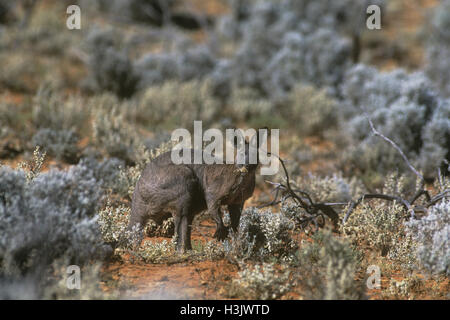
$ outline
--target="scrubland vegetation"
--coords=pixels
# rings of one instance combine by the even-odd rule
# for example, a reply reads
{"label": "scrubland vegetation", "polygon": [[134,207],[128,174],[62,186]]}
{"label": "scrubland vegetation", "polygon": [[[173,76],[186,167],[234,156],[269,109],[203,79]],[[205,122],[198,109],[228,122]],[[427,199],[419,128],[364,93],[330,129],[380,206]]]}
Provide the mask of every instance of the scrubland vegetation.
{"label": "scrubland vegetation", "polygon": [[[366,1],[298,0],[211,1],[211,7],[195,0],[71,1],[0,1],[0,207],[0,299],[63,299],[168,298],[175,290],[180,298],[308,299],[449,299],[450,251],[450,1],[417,1],[416,21],[408,21],[408,28],[399,28],[406,0],[371,1],[382,8],[382,30],[366,29]],[[193,222],[193,250],[183,254],[175,252],[173,218],[160,225],[149,221],[143,241],[127,229],[132,193],[145,164],[171,148],[170,135],[175,128],[192,129],[194,120],[203,120],[203,128],[280,128],[280,155],[285,161],[292,189],[313,204],[331,204],[339,219],[335,225],[328,214],[301,205],[287,196],[275,205],[262,207],[274,198],[271,181],[286,186],[286,174],[257,178],[257,189],[242,214],[239,230],[220,242],[212,238],[214,228],[210,217],[201,213]],[[143,277],[147,290],[134,290],[139,286],[117,270],[131,266],[161,266],[169,282],[166,295],[154,294],[158,279]],[[170,281],[172,267],[188,267],[194,265],[204,279],[191,294]],[[82,8],[82,30],[66,29],[66,6],[75,2]],[[81,266],[82,290],[68,290],[65,283],[68,265]],[[368,266],[377,265],[381,272],[381,287],[367,288]],[[366,198],[351,208],[364,193],[390,195],[394,201]],[[382,135],[394,141],[411,164],[407,163],[398,150],[372,130],[368,120]],[[221,272],[218,265],[227,264],[229,272]],[[406,210],[402,199],[413,199]],[[229,225],[229,213],[224,211],[224,222]],[[418,177],[409,166],[418,170]]]}

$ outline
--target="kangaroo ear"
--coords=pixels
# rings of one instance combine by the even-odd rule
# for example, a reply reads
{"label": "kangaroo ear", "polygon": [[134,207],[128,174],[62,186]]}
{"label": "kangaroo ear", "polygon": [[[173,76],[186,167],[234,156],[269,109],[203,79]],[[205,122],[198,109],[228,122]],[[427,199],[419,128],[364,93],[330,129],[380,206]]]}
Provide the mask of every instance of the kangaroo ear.
{"label": "kangaroo ear", "polygon": [[257,142],[257,146],[258,148],[266,141],[268,136],[269,130],[267,126],[258,129],[256,135]]}
{"label": "kangaroo ear", "polygon": [[244,138],[240,129],[238,129],[234,128],[235,135],[234,136],[233,140],[233,144],[236,148],[237,147],[239,146],[239,142],[241,139],[245,141],[242,142],[246,143],[245,139]]}

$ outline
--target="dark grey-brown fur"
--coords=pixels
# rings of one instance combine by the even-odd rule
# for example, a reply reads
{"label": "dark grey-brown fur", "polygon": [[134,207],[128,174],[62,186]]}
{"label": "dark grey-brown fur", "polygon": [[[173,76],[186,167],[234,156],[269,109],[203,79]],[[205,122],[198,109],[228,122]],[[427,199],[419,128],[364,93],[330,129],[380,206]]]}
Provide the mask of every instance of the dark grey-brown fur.
{"label": "dark grey-brown fur", "polygon": [[[226,205],[230,213],[231,226],[234,231],[238,229],[241,212],[245,201],[252,196],[255,186],[256,164],[186,164],[176,165],[172,163],[170,151],[159,156],[146,166],[136,186],[132,200],[132,208],[129,228],[139,224],[144,227],[149,218],[159,223],[172,214],[175,224],[175,231],[177,235],[177,250],[182,251],[191,249],[190,235],[193,217],[206,209],[216,222],[217,228],[215,237],[221,241],[227,237],[227,230],[224,226],[220,209],[222,205]],[[248,144],[246,143],[246,163],[248,163]]]}

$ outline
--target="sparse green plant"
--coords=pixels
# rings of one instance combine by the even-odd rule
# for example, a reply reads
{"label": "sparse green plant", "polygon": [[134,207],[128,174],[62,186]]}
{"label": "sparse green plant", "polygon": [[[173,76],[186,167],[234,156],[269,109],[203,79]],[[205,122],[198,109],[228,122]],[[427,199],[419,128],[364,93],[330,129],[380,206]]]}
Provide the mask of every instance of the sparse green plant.
{"label": "sparse green plant", "polygon": [[82,130],[86,124],[89,114],[83,107],[82,98],[72,96],[65,99],[60,95],[55,92],[53,88],[47,85],[40,88],[34,99],[32,110],[32,121],[37,131],[32,138],[32,145],[41,147],[46,150],[48,154],[57,158],[76,163],[78,159],[78,144]]}
{"label": "sparse green plant", "polygon": [[232,89],[232,94],[229,100],[228,105],[228,109],[232,117],[238,120],[252,121],[256,118],[262,118],[269,115],[272,117],[274,116],[274,105],[270,100],[262,98],[260,94],[256,90],[249,88],[244,87],[242,88],[236,87]]}
{"label": "sparse green plant", "polygon": [[114,247],[119,247],[123,246],[127,244],[127,240],[125,237],[127,229],[130,211],[129,207],[123,205],[114,208],[109,203],[107,206],[98,212],[98,223],[100,227],[100,231],[102,235],[103,241],[110,244]]}
{"label": "sparse green plant", "polygon": [[35,127],[39,129],[47,128],[55,130],[73,130],[76,132],[80,132],[86,124],[90,111],[83,107],[84,104],[81,98],[76,96],[70,96],[66,99],[55,91],[50,85],[42,85],[39,89],[33,100],[32,113],[32,121]]}
{"label": "sparse green plant", "polygon": [[1,97],[0,106],[0,139],[9,138],[13,137],[18,138],[25,133],[25,127],[24,120],[21,116],[21,114],[24,110],[23,106],[10,104],[5,102],[5,97]]}
{"label": "sparse green plant", "polygon": [[350,200],[354,196],[361,192],[361,188],[362,188],[356,179],[348,179],[343,177],[342,174],[334,174],[330,176],[321,177],[311,174],[304,176],[299,176],[295,181],[295,185],[309,194],[315,199],[312,200],[323,202],[345,202]]}

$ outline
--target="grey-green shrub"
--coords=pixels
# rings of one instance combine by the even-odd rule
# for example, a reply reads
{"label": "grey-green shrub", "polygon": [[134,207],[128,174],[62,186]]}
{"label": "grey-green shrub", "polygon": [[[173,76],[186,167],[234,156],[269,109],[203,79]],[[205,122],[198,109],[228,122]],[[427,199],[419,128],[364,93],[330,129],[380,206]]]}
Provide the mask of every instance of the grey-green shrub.
{"label": "grey-green shrub", "polygon": [[426,64],[425,69],[428,76],[434,83],[441,93],[446,97],[450,97],[450,58],[450,36],[447,34],[450,27],[450,1],[446,0],[442,0],[439,5],[434,8],[431,16],[430,17],[429,36],[426,43]]}
{"label": "grey-green shrub", "polygon": [[18,106],[11,104],[6,103],[5,101],[0,101],[0,139],[8,137],[17,137],[24,133],[23,131],[24,124],[21,120],[20,112],[23,112],[23,106]]}
{"label": "grey-green shrub", "polygon": [[136,111],[142,121],[161,128],[176,128],[180,127],[189,129],[193,127],[194,120],[203,120],[203,126],[212,124],[220,110],[219,102],[213,97],[210,82],[206,80],[202,81],[196,80],[192,80],[187,82],[169,81],[161,85],[149,87],[144,93]]}
{"label": "grey-green shrub", "polygon": [[257,208],[251,207],[243,211],[240,221],[238,233],[234,235],[225,247],[226,251],[237,259],[255,259],[265,261],[272,259],[277,259],[291,262],[296,248],[296,244],[291,235],[294,225],[291,221],[282,215],[273,213],[268,210],[258,210]]}
{"label": "grey-green shrub", "polygon": [[118,104],[113,104],[108,107],[98,107],[93,110],[93,138],[94,144],[102,150],[105,150],[109,156],[121,159],[129,164],[133,164],[135,160],[135,152],[140,141],[136,128],[131,123],[126,120],[127,116],[127,111]]}
{"label": "grey-green shrub", "polygon": [[[437,168],[448,155],[448,127],[444,119],[447,113],[448,103],[440,98],[434,90],[432,85],[423,73],[419,72],[408,74],[403,70],[399,69],[386,73],[381,73],[373,68],[358,64],[347,73],[342,92],[345,99],[342,110],[344,116],[351,120],[343,123],[349,135],[358,145],[354,152],[349,152],[349,157],[355,156],[354,164],[364,170],[375,168],[381,172],[385,172],[395,167],[404,169],[405,165],[397,151],[381,139],[373,136],[365,112],[370,116],[377,130],[394,141],[415,164],[421,164],[426,176],[434,176]],[[431,134],[435,136],[430,140]]]}
{"label": "grey-green shrub", "polygon": [[[347,38],[336,32],[337,28],[331,21],[330,17],[339,15],[338,11],[348,12],[348,6],[345,10],[338,9],[330,14],[318,14],[313,7],[317,8],[316,2],[304,1],[255,1],[244,4],[234,3],[229,17],[225,17],[220,25],[229,25],[239,42],[237,50],[231,58],[233,75],[231,81],[236,82],[238,86],[251,87],[276,100],[283,98],[296,84],[301,83],[327,87],[333,93],[339,93],[338,86],[343,77],[345,70],[351,65],[351,43]],[[328,1],[320,4],[327,13],[339,5]],[[305,7],[311,8],[312,14],[304,16]],[[325,18],[319,24],[313,20],[317,17]],[[346,22],[351,23],[355,21],[353,17]],[[236,25],[230,26],[231,20]],[[357,6],[351,5],[352,9]]]}
{"label": "grey-green shrub", "polygon": [[430,208],[427,215],[418,220],[411,220],[406,223],[407,229],[409,233],[418,244],[417,255],[421,264],[428,270],[433,273],[442,273],[448,276],[450,273],[450,247],[449,243],[450,233],[450,203],[447,199]]}
{"label": "grey-green shrub", "polygon": [[48,154],[62,160],[74,163],[78,160],[78,143],[84,128],[85,127],[90,113],[84,106],[83,100],[79,97],[75,96],[70,96],[66,98],[61,95],[56,93],[52,87],[44,84],[38,91],[34,98],[32,109],[32,123],[37,130],[31,140],[32,147],[39,146],[46,150]]}
{"label": "grey-green shrub", "polygon": [[25,172],[4,166],[0,167],[0,278],[4,281],[12,280],[23,281],[31,280],[36,286],[36,297],[40,296],[44,288],[40,285],[51,272],[50,264],[57,259],[64,258],[72,264],[82,265],[94,260],[101,260],[110,254],[110,248],[103,243],[97,223],[96,212],[102,196],[101,184],[95,179],[94,172],[82,164],[72,167],[67,171],[52,170],[38,175],[31,180],[27,180]]}
{"label": "grey-green shrub", "polygon": [[123,48],[119,48],[117,37],[113,30],[109,30],[94,29],[89,34],[86,41],[89,52],[89,56],[88,67],[90,71],[90,75],[96,90],[112,92],[122,98],[129,98],[137,91],[139,79],[138,75],[134,68],[133,64],[128,55],[127,51]]}
{"label": "grey-green shrub", "polygon": [[420,152],[419,165],[427,175],[436,175],[436,171],[440,166],[443,172],[449,171],[448,164],[446,166],[444,160],[450,161],[450,99],[440,100],[440,101],[430,120],[423,129],[422,134],[423,146]]}
{"label": "grey-green shrub", "polygon": [[66,98],[60,94],[56,93],[54,89],[49,85],[42,85],[39,89],[34,98],[32,108],[32,122],[35,127],[39,129],[47,128],[54,130],[73,130],[78,133],[83,127],[87,121],[90,112],[84,106],[83,100],[79,97],[75,96],[70,96]]}
{"label": "grey-green shrub", "polygon": [[336,127],[339,119],[339,112],[337,102],[332,98],[326,94],[325,90],[318,90],[311,86],[306,86],[298,85],[289,93],[287,100],[283,105],[284,109],[283,110],[292,125],[296,127],[300,133],[308,135],[323,135],[326,131]]}
{"label": "grey-green shrub", "polygon": [[78,135],[72,130],[58,130],[58,131],[46,128],[44,129],[40,129],[32,138],[32,143],[34,147],[39,146],[47,151],[48,155],[56,157],[57,159],[64,160],[71,162],[75,161],[77,158],[78,148],[77,144],[79,140]]}
{"label": "grey-green shrub", "polygon": [[165,52],[163,53],[149,53],[144,55],[134,62],[135,69],[139,76],[139,88],[144,89],[150,86],[160,84],[164,82],[177,79],[179,73],[176,54]]}
{"label": "grey-green shrub", "polygon": [[300,265],[299,270],[300,283],[307,289],[301,293],[306,299],[334,300],[353,300],[366,298],[363,284],[355,280],[358,262],[358,254],[345,239],[340,238],[327,231],[322,231],[314,235],[314,242],[301,247],[299,254]]}
{"label": "grey-green shrub", "polygon": [[261,300],[276,299],[280,299],[284,294],[288,292],[291,286],[289,279],[289,271],[285,269],[278,271],[273,264],[264,263],[260,265],[256,265],[238,272],[238,277],[233,280],[231,290],[249,299],[257,299]]}

